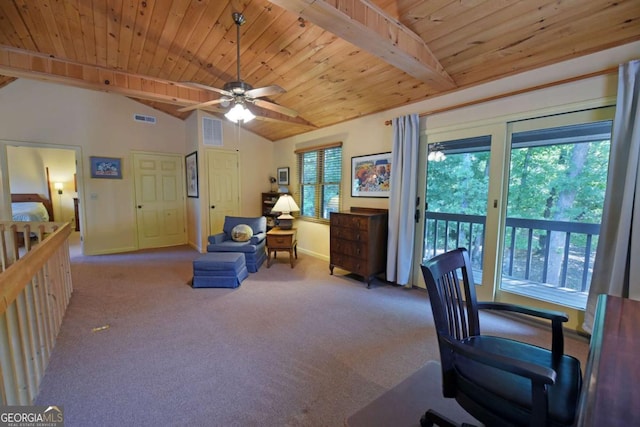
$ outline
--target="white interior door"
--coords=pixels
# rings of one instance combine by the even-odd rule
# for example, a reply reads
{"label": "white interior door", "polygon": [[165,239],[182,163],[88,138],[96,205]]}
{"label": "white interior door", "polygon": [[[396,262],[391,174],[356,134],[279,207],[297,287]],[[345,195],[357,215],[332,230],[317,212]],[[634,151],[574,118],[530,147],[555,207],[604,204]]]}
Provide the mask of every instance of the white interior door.
{"label": "white interior door", "polygon": [[206,151],[207,170],[209,194],[209,218],[210,234],[215,234],[221,232],[224,224],[224,218],[228,215],[233,216],[239,214],[239,156],[237,152],[233,151],[215,150],[211,149]]}
{"label": "white interior door", "polygon": [[184,175],[182,167],[182,156],[174,155],[139,153],[133,153],[136,201],[138,244],[139,248],[145,248],[171,246],[185,244],[186,240],[184,189]]}

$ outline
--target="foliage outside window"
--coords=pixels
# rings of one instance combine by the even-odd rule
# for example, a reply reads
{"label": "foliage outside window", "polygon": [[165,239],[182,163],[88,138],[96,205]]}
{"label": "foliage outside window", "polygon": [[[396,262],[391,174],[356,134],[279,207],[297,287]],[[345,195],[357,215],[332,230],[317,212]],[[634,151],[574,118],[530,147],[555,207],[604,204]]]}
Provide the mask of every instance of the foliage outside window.
{"label": "foliage outside window", "polygon": [[[461,245],[469,249],[476,278],[484,274],[486,240],[501,239],[501,252],[498,256],[499,289],[579,309],[584,309],[594,263],[607,180],[612,121],[605,116],[609,113],[594,111],[527,120],[510,123],[507,139],[510,149],[504,165],[507,169],[506,216],[501,222],[502,235],[486,235],[487,206],[497,207],[498,199],[488,200],[490,156],[495,148],[489,135],[455,140],[436,141],[430,144],[429,152],[440,152],[440,157],[430,156],[427,163],[426,213],[423,260]],[[591,117],[601,119],[589,121]]]}
{"label": "foliage outside window", "polygon": [[611,121],[598,122],[513,133],[510,167],[507,218],[514,218],[513,224],[507,223],[505,230],[505,251],[507,255],[503,264],[503,283],[511,278],[532,280],[586,294],[590,282],[602,213],[608,173],[610,143]]}
{"label": "foliage outside window", "polygon": [[471,138],[441,142],[433,145],[430,149],[442,153],[442,157],[435,157],[427,162],[428,174],[426,198],[427,202],[424,261],[440,253],[463,246],[469,250],[473,267],[477,270],[476,278],[481,279],[482,272],[486,209],[488,194],[491,136],[485,135]]}
{"label": "foliage outside window", "polygon": [[330,212],[338,212],[340,204],[340,194],[342,171],[342,150],[341,143],[311,149],[296,151],[297,155],[298,174],[300,181],[300,216],[305,219],[324,222],[329,220]]}

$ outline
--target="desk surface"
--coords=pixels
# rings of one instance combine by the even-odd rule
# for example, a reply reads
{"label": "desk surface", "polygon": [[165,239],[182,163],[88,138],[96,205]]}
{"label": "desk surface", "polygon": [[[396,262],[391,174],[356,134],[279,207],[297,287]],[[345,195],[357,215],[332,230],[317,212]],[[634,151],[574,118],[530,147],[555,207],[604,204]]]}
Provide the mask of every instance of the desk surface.
{"label": "desk surface", "polygon": [[640,325],[640,301],[636,301],[612,296],[601,295],[598,300],[588,360],[586,366],[578,416],[578,426],[640,426],[640,399],[636,390],[640,381],[640,333],[637,329]]}

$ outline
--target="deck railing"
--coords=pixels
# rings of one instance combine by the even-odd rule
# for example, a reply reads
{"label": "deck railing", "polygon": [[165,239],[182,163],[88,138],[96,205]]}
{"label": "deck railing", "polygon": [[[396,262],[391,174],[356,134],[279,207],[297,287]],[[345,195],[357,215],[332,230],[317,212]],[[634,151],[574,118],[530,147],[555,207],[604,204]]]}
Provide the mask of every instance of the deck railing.
{"label": "deck railing", "polygon": [[0,256],[2,260],[2,271],[0,275],[0,400],[1,405],[26,405],[33,404],[57,337],[72,291],[68,237],[72,231],[69,223],[0,222]]}
{"label": "deck railing", "polygon": [[[588,291],[595,254],[595,248],[600,229],[600,224],[506,218],[506,226],[502,274],[508,277],[566,287],[582,292]],[[482,269],[485,222],[485,216],[427,212],[426,217],[425,249],[423,257],[427,259],[439,253],[462,246],[466,247],[470,252],[474,269]],[[552,248],[561,248],[561,253],[556,254]]]}

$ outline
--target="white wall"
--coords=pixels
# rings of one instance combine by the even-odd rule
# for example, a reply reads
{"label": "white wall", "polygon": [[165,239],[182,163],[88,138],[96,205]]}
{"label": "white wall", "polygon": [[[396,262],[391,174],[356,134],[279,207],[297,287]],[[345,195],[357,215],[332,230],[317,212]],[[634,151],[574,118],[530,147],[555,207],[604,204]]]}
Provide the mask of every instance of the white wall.
{"label": "white wall", "polygon": [[[24,79],[19,79],[0,89],[0,140],[12,141],[4,144],[15,145],[15,141],[30,142],[50,145],[54,148],[58,145],[81,147],[82,154],[78,167],[78,184],[80,192],[80,202],[84,209],[84,222],[81,226],[85,252],[91,254],[127,251],[137,249],[136,222],[131,157],[131,150],[154,152],[186,154],[185,122],[119,95]],[[119,157],[123,162],[123,179],[90,179],[90,156]],[[133,113],[138,113],[155,116],[158,120],[156,125],[134,122]],[[9,192],[9,186],[3,183],[3,192]],[[6,216],[6,207],[2,211]],[[4,204],[7,196],[3,195]]]}
{"label": "white wall", "polygon": [[[190,202],[190,207],[193,211],[188,214],[195,218],[199,216],[198,223],[200,227],[197,233],[199,244],[198,249],[202,252],[206,251],[207,237],[212,234],[209,228],[208,178],[206,173],[205,152],[207,148],[236,151],[239,153],[240,186],[240,216],[258,216],[262,215],[261,204],[261,193],[270,190],[269,176],[275,176],[276,169],[273,165],[273,143],[227,120],[222,119],[222,133],[223,145],[219,147],[204,146],[202,132],[202,117],[216,118],[202,111],[198,111],[189,117],[190,120],[197,116],[195,124],[198,134],[199,191],[200,195],[199,200]],[[189,120],[189,127],[193,125]],[[194,214],[197,209],[198,215]]]}
{"label": "white wall", "polygon": [[[124,96],[23,79],[19,79],[0,90],[0,147],[32,143],[47,147],[80,147],[82,155],[78,165],[78,185],[80,204],[84,211],[84,222],[81,226],[86,254],[123,252],[137,249],[135,195],[130,152],[135,151],[178,154],[182,156],[198,150],[199,172],[199,198],[186,198],[188,243],[200,251],[206,250],[206,238],[208,234],[208,184],[205,170],[201,119],[207,113],[195,112],[183,121],[129,99]],[[261,214],[260,193],[270,189],[269,176],[274,175],[273,143],[223,119],[223,149],[237,151],[240,156],[240,215],[254,216]],[[123,159],[123,180],[90,178],[90,156],[115,157]],[[2,191],[8,193],[0,198],[0,215],[9,218],[8,201],[9,185],[3,184]],[[134,113],[157,117],[156,125],[134,122]],[[67,220],[66,205],[63,201],[64,207],[63,219]],[[2,153],[0,159],[7,157]]]}
{"label": "white wall", "polygon": [[[194,248],[198,249],[202,247],[201,234],[200,217],[201,197],[197,198],[187,197],[186,207],[187,239],[189,245]],[[198,127],[198,123],[199,119],[198,114],[192,114],[185,120],[186,130],[186,155],[197,151],[200,143]],[[203,170],[202,155],[198,153],[199,171]],[[203,179],[199,178],[200,190],[200,194],[202,194],[201,183]]]}
{"label": "white wall", "polygon": [[[471,88],[460,90],[424,101],[336,125],[278,141],[274,148],[274,159],[282,159],[292,167],[291,179],[296,183],[297,175],[295,170],[296,158],[293,152],[296,146],[314,141],[319,142],[343,141],[343,192],[342,209],[346,210],[353,206],[379,207],[388,208],[388,199],[351,198],[350,194],[349,181],[352,156],[391,151],[392,127],[385,125],[385,121],[403,115],[415,113],[421,114],[538,86],[600,71],[640,57],[640,41],[609,50]],[[420,121],[422,134],[437,128],[448,127],[465,127],[471,123],[511,114],[548,108],[554,106],[583,102],[616,95],[617,75],[606,75],[521,94],[477,105],[422,117]],[[299,250],[326,259],[329,254],[329,233],[326,225],[297,220]],[[287,166],[280,160],[273,166]],[[295,184],[291,190],[297,191]]]}

